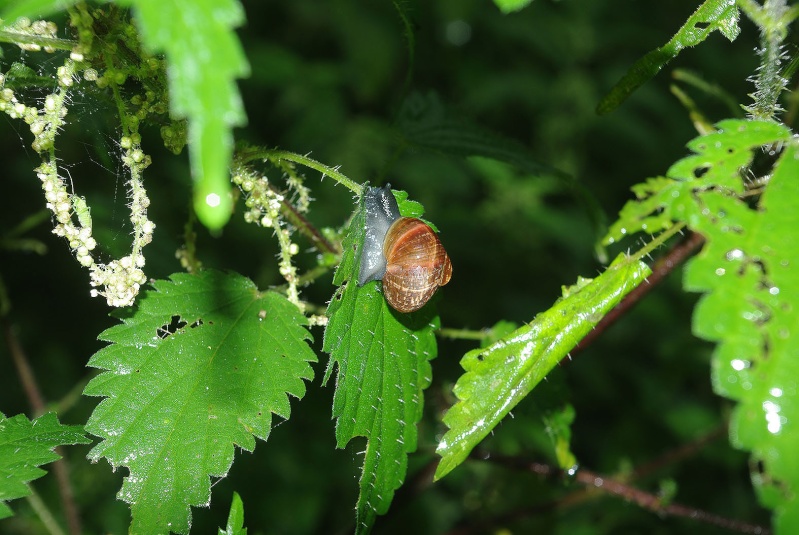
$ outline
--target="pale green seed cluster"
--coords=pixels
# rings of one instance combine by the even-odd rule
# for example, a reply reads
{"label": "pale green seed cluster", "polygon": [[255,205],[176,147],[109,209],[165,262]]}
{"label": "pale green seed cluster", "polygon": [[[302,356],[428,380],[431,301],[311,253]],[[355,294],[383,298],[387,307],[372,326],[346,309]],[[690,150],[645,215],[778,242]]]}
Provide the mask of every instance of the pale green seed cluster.
{"label": "pale green seed cluster", "polygon": [[246,210],[244,217],[245,221],[264,227],[271,227],[274,231],[279,243],[280,251],[279,272],[288,283],[287,298],[302,310],[303,306],[299,299],[297,270],[292,261],[292,257],[298,254],[299,246],[291,240],[291,229],[281,216],[280,211],[282,204],[285,200],[283,195],[271,188],[268,179],[264,176],[255,175],[252,170],[244,166],[238,166],[234,171],[232,179],[234,184],[238,185],[244,194]]}
{"label": "pale green seed cluster", "polygon": [[[57,38],[57,27],[55,23],[42,20],[38,20],[31,22],[27,17],[21,17],[13,24],[7,27],[8,30],[19,33],[24,36],[51,38]],[[54,52],[53,48],[34,43],[30,43],[20,42],[18,45],[22,50],[36,52],[43,50],[46,52]]]}
{"label": "pale green seed cluster", "polygon": [[[63,126],[68,110],[66,104],[69,89],[78,81],[76,64],[83,60],[82,54],[74,52],[56,72],[57,91],[45,97],[42,107],[29,106],[20,101],[11,89],[4,87],[5,75],[0,74],[0,111],[12,118],[24,120],[34,137],[32,147],[42,158],[43,162],[35,171],[42,184],[47,208],[52,211],[55,223],[53,233],[66,239],[78,262],[90,270],[92,295],[105,297],[109,305],[115,307],[132,305],[146,277],[142,269],[146,263],[141,250],[151,241],[155,226],[147,217],[149,201],[142,182],[143,171],[152,161],[141,149],[141,138],[136,131],[138,124],[134,116],[123,117],[129,133],[119,141],[123,152],[122,162],[131,172],[128,181],[131,215],[134,238],[131,254],[107,264],[97,263],[91,253],[98,246],[92,235],[92,220],[90,210],[84,198],[69,191],[66,178],[59,176],[54,144],[57,133]],[[83,73],[84,80],[97,82],[101,77],[92,69],[86,69]],[[42,26],[32,23],[30,28]]]}

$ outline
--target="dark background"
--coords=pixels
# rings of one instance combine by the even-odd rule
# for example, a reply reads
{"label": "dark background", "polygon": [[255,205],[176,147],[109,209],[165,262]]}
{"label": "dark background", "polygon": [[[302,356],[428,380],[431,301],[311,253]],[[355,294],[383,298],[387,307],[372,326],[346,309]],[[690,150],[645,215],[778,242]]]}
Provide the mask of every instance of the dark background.
{"label": "dark background", "polygon": [[[669,91],[674,69],[687,69],[728,91],[742,105],[754,87],[746,81],[757,67],[757,29],[744,19],[741,36],[732,44],[716,33],[696,49],[689,49],[611,115],[596,116],[595,105],[639,56],[668,41],[699,3],[694,1],[649,1],[537,0],[520,13],[504,16],[487,0],[402,1],[415,36],[415,61],[408,86],[409,55],[402,22],[391,1],[286,1],[243,2],[248,21],[239,33],[253,73],[239,84],[250,123],[235,133],[238,140],[307,154],[360,182],[389,183],[423,203],[453,261],[454,275],[438,304],[443,327],[483,329],[502,319],[523,323],[547,308],[578,275],[593,277],[603,269],[594,252],[598,230],[563,181],[432,151],[400,149],[395,122],[401,105],[412,94],[438,99],[450,114],[521,143],[535,159],[573,175],[595,197],[610,221],[630,196],[629,186],[664,171],[687,152],[683,145],[697,134],[686,111]],[[689,315],[698,296],[682,293],[677,271],[589,349],[554,372],[552,378],[517,408],[484,445],[487,450],[546,461],[552,456],[539,413],[544,404],[570,402],[576,410],[572,447],[582,467],[617,477],[723,425],[731,406],[712,394],[709,378],[710,345],[691,337]],[[322,353],[306,398],[292,403],[292,419],[275,428],[268,442],[238,456],[229,476],[214,486],[211,509],[194,510],[195,533],[207,533],[224,524],[232,490],[242,494],[249,533],[346,533],[352,526],[362,445],[336,450],[330,413],[333,385],[319,385],[328,358]],[[388,518],[378,520],[375,533],[446,533],[457,525],[471,525],[474,532],[593,534],[608,533],[724,533],[696,522],[657,515],[599,492],[568,502],[579,487],[472,460],[437,484],[403,488]],[[101,345],[96,335],[114,323],[103,300],[89,298],[88,277],[46,221],[29,234],[48,245],[44,256],[0,249],[0,273],[13,307],[9,316],[47,400],[56,408],[80,391],[92,372],[84,364]],[[88,198],[102,250],[118,258],[130,245],[126,196],[111,104],[78,89],[57,152],[77,191]],[[723,435],[688,458],[634,483],[653,493],[664,480],[677,482],[676,501],[735,519],[767,523],[769,514],[757,506],[749,480],[746,454],[732,450]],[[146,250],[148,277],[161,278],[181,269],[173,254],[181,244],[191,194],[186,154],[176,157],[162,149],[157,129],[144,130],[144,148],[155,160],[144,177],[152,202],[149,215],[157,225],[154,241]],[[30,135],[24,123],[0,117],[1,235],[44,207]],[[241,206],[229,225],[215,238],[200,228],[199,255],[205,266],[235,270],[252,278],[262,288],[281,283],[271,234],[241,221]],[[76,495],[87,533],[123,533],[127,530],[128,508],[113,498],[126,471],[84,461],[88,446],[68,449]],[[419,451],[411,460],[408,480],[432,460],[442,411],[452,402],[451,386],[460,374],[459,359],[475,343],[442,339],[421,427]],[[307,183],[315,198],[309,218],[319,227],[344,225],[354,206],[350,192],[309,172]],[[10,415],[31,412],[4,343],[0,347],[0,412]],[[19,515],[0,524],[0,532],[42,533],[25,500],[12,503]],[[84,424],[98,400],[82,397],[58,412],[62,422]],[[728,107],[700,91],[684,86],[712,122],[729,116]],[[303,298],[323,306],[333,292],[331,273],[303,291]],[[42,72],[55,69],[62,57],[26,54]],[[59,514],[51,476],[35,486]],[[3,71],[21,54],[4,45]],[[314,251],[299,256],[302,267],[314,266]],[[500,517],[522,508],[529,514]],[[319,347],[323,330],[313,329]]]}

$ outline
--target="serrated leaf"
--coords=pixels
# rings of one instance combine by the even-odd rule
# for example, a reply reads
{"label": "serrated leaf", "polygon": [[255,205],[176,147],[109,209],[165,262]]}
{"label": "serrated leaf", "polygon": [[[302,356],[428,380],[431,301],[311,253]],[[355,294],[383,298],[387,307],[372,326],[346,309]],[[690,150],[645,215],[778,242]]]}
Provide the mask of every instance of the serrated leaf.
{"label": "serrated leaf", "polygon": [[[325,381],[337,366],[337,376],[332,415],[336,418],[336,438],[338,447],[343,448],[355,437],[367,438],[356,513],[356,533],[368,533],[378,514],[384,514],[388,509],[396,489],[402,484],[407,468],[407,454],[416,450],[417,438],[416,424],[422,416],[423,391],[431,382],[430,359],[435,358],[437,349],[434,332],[439,321],[430,303],[415,313],[401,314],[390,308],[380,292],[376,280],[359,288],[356,283],[359,266],[359,255],[365,235],[365,220],[362,203],[353,218],[343,245],[344,255],[333,282],[339,286],[328,308],[329,322],[325,333],[324,348],[331,356]],[[406,200],[405,192],[395,192],[402,215],[417,217],[421,215],[421,206]]]}
{"label": "serrated leaf", "polygon": [[174,0],[118,0],[119,4],[133,7],[136,21],[141,32],[143,43],[155,52],[162,52],[167,56],[171,112],[177,118],[187,118],[191,168],[195,180],[194,207],[199,220],[212,230],[221,229],[229,219],[232,208],[231,186],[229,168],[233,147],[232,127],[245,124],[246,118],[235,79],[249,75],[249,66],[238,39],[233,29],[244,22],[244,12],[238,0],[200,0],[189,2]]}
{"label": "serrated leaf", "polygon": [[469,453],[546,375],[596,324],[609,311],[630,291],[643,281],[651,272],[646,264],[620,255],[603,274],[591,281],[583,280],[578,286],[567,289],[563,297],[550,309],[536,316],[532,322],[518,329],[510,335],[486,348],[475,349],[467,353],[460,363],[466,372],[457,381],[453,391],[459,400],[444,416],[444,423],[450,428],[439,443],[437,451],[442,457],[435,475],[436,479],[443,477],[467,458]]}
{"label": "serrated leaf", "polygon": [[740,32],[738,24],[739,12],[735,0],[706,0],[688,19],[671,40],[661,47],[650,52],[636,62],[624,76],[599,103],[596,113],[605,114],[614,110],[639,87],[652,78],[670,61],[675,58],[685,47],[692,47],[704,41],[716,29],[732,42]]}
{"label": "serrated leaf", "polygon": [[[792,142],[780,158],[757,210],[746,209],[723,220],[707,219],[696,229],[707,237],[707,244],[701,254],[688,265],[685,280],[686,289],[707,292],[697,306],[693,320],[694,334],[719,343],[713,355],[713,384],[716,392],[739,402],[731,418],[730,437],[734,446],[751,451],[753,459],[761,468],[752,475],[761,502],[774,510],[775,534],[799,533],[799,461],[796,454],[799,449],[799,392],[796,387],[796,379],[799,375],[799,315],[795,312],[799,299],[799,276],[795,269],[799,262],[799,245],[796,239],[796,230],[799,226],[796,205],[799,200],[799,150]],[[711,212],[717,214],[719,209],[714,207]]]}
{"label": "serrated leaf", "polygon": [[4,0],[0,13],[0,18],[12,23],[18,18],[23,16],[34,17],[43,17],[55,12],[65,10],[78,2],[77,0]]}
{"label": "serrated leaf", "polygon": [[238,493],[234,492],[230,510],[225,530],[219,529],[218,531],[218,535],[247,535],[247,529],[243,527],[244,525],[244,512],[243,503]]}
{"label": "serrated leaf", "polygon": [[104,440],[88,454],[93,461],[105,456],[114,467],[122,465],[131,470],[118,496],[131,505],[133,519],[131,534],[186,533],[190,525],[190,506],[207,505],[210,499],[210,477],[224,477],[233,461],[234,445],[252,452],[256,437],[265,440],[270,432],[273,413],[287,420],[290,413],[289,395],[300,399],[305,393],[305,381],[314,376],[309,363],[315,361],[304,316],[281,295],[274,292],[260,293],[252,282],[239,274],[205,271],[195,275],[175,274],[170,279],[152,282],[154,289],[146,292],[135,311],[126,311],[121,323],[103,332],[99,338],[112,343],[94,355],[87,365],[105,370],[87,385],[84,394],[107,397],[96,408],[85,429]]}
{"label": "serrated leaf", "polygon": [[9,517],[13,514],[6,502],[13,499],[29,496],[31,492],[27,483],[46,474],[39,466],[59,459],[61,457],[53,451],[57,446],[77,444],[87,444],[91,442],[84,434],[80,426],[60,424],[55,413],[47,413],[32,421],[22,415],[6,418],[0,414],[0,519]]}
{"label": "serrated leaf", "polygon": [[[608,245],[636,232],[642,231],[652,234],[667,228],[677,221],[683,221],[693,228],[706,218],[705,206],[697,202],[696,193],[712,189],[721,195],[736,197],[742,193],[744,186],[738,171],[751,163],[753,149],[790,138],[790,131],[780,124],[764,121],[726,120],[717,124],[718,131],[693,139],[687,146],[696,153],[675,163],[669,170],[666,177],[655,177],[633,187],[637,199],[628,202],[622,209],[617,220],[603,239],[603,243]],[[729,210],[739,211],[745,208],[738,202],[739,208],[730,206]]]}
{"label": "serrated leaf", "polygon": [[[699,137],[688,145],[698,153],[677,162],[668,173],[676,178],[661,180],[658,202],[644,197],[637,217],[647,217],[647,210],[659,211],[666,220],[688,223],[688,227],[706,237],[704,250],[687,264],[684,283],[687,290],[705,293],[696,308],[693,319],[694,334],[718,343],[712,359],[712,380],[716,393],[738,401],[730,425],[730,441],[737,447],[750,450],[757,470],[752,477],[761,502],[775,511],[774,523],[776,534],[799,533],[799,463],[795,454],[799,449],[799,394],[795,379],[799,374],[799,317],[794,310],[799,299],[799,276],[793,267],[799,264],[799,246],[794,236],[799,223],[795,208],[799,197],[799,150],[789,128],[766,121],[730,121],[719,123],[719,132]],[[784,148],[756,210],[740,199],[743,188],[742,170],[748,167],[755,151],[764,146],[774,155],[778,148]]]}

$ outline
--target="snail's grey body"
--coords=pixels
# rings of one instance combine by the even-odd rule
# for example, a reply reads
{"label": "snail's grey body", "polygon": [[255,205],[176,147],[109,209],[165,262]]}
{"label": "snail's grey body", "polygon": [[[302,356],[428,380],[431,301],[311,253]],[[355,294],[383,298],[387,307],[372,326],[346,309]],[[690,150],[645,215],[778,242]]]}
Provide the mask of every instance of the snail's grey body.
{"label": "snail's grey body", "polygon": [[391,225],[401,217],[397,202],[391,190],[389,184],[382,188],[368,187],[364,193],[364,207],[366,219],[366,230],[358,280],[358,285],[361,286],[373,280],[381,280],[385,274],[387,261],[383,249],[385,237]]}

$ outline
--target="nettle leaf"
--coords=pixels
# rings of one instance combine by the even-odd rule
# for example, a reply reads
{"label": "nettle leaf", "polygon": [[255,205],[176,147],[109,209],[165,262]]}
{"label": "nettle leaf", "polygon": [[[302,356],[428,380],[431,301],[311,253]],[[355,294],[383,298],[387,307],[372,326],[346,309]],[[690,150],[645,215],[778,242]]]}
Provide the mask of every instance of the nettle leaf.
{"label": "nettle leaf", "polygon": [[[799,390],[795,387],[799,371],[799,314],[795,313],[799,295],[799,276],[794,267],[799,264],[799,247],[795,235],[799,222],[795,207],[799,201],[799,151],[789,129],[775,123],[755,121],[724,121],[718,125],[720,132],[698,138],[689,145],[698,153],[682,160],[670,168],[675,180],[663,179],[665,194],[655,203],[644,197],[642,204],[688,226],[706,238],[704,249],[687,265],[684,283],[686,289],[704,293],[692,317],[695,335],[718,343],[712,359],[712,379],[715,392],[738,402],[730,422],[730,440],[734,446],[752,451],[753,480],[761,502],[775,511],[774,524],[777,533],[799,533],[799,461],[795,453],[799,450]],[[783,149],[756,209],[738,198],[744,187],[740,169],[747,169],[755,152],[767,147],[766,156],[775,156],[779,148]],[[643,210],[638,217],[647,217]]]}
{"label": "nettle leaf", "polygon": [[23,415],[6,418],[0,413],[0,519],[10,517],[13,513],[5,502],[32,494],[27,483],[45,475],[45,471],[37,467],[57,460],[61,457],[53,451],[57,446],[77,444],[87,444],[91,442],[84,434],[81,426],[67,425],[60,424],[55,413],[47,413],[32,421]]}
{"label": "nettle leaf", "polygon": [[695,46],[703,41],[714,31],[718,31],[732,42],[741,31],[738,25],[739,13],[735,0],[706,0],[688,19],[671,40],[661,47],[650,52],[636,62],[624,76],[599,103],[596,110],[601,115],[614,110],[632,94],[636,89],[655,76],[666,64],[677,56],[684,48]]}
{"label": "nettle leaf", "polygon": [[443,477],[465,460],[472,449],[495,428],[498,424],[549,372],[596,324],[609,311],[628,293],[644,280],[651,272],[646,264],[621,254],[603,274],[593,280],[582,279],[573,287],[564,289],[564,296],[548,310],[536,316],[533,321],[486,348],[473,349],[463,357],[461,364],[465,371],[454,386],[454,392],[459,400],[444,416],[444,423],[450,428],[439,443],[437,451],[442,457],[435,475],[437,479]]}
{"label": "nettle leaf", "polygon": [[92,356],[87,365],[106,370],[87,385],[84,394],[107,397],[96,408],[85,429],[104,440],[88,454],[92,461],[104,457],[114,466],[127,466],[130,471],[118,496],[131,505],[133,519],[131,534],[186,533],[190,526],[190,506],[207,506],[210,499],[210,477],[224,477],[232,464],[235,445],[252,452],[256,437],[266,440],[272,426],[272,413],[286,420],[290,414],[289,395],[300,399],[305,393],[305,382],[314,376],[309,363],[316,361],[303,315],[283,296],[274,292],[261,293],[249,279],[237,274],[208,270],[195,275],[175,274],[168,280],[154,281],[152,290],[146,292],[136,310],[121,313],[122,323],[103,332],[99,338],[112,343]]}
{"label": "nettle leaf", "polygon": [[[725,198],[735,199],[745,190],[738,171],[751,163],[753,149],[787,138],[789,130],[783,126],[773,122],[759,121],[726,120],[717,124],[718,131],[694,139],[687,146],[696,153],[675,163],[669,170],[666,177],[649,178],[646,182],[632,187],[637,199],[629,202],[623,207],[616,222],[612,225],[603,241],[607,246],[631,234],[642,231],[652,234],[670,227],[675,221],[684,221],[693,229],[706,219],[703,205],[697,202],[696,193],[712,189]],[[730,200],[735,205],[729,209],[739,211],[747,209],[741,203]]]}
{"label": "nettle leaf", "polygon": [[[407,468],[407,455],[416,450],[417,438],[416,424],[422,416],[423,390],[429,386],[431,379],[430,359],[435,358],[437,349],[434,332],[438,325],[438,319],[431,302],[415,313],[401,314],[390,308],[383,297],[377,280],[357,287],[360,254],[365,234],[365,218],[361,200],[343,244],[344,253],[333,282],[339,286],[328,308],[329,323],[325,333],[324,348],[331,356],[325,378],[326,382],[337,366],[337,375],[332,414],[336,419],[336,438],[338,448],[344,448],[354,437],[365,437],[367,441],[356,513],[356,533],[368,532],[378,514],[384,514],[388,509],[395,491],[403,482]],[[395,192],[402,215],[412,217],[421,216],[421,205],[407,201],[405,192]]]}
{"label": "nettle leaf", "polygon": [[716,393],[740,402],[731,417],[730,436],[733,446],[752,451],[753,466],[759,466],[752,477],[761,502],[775,511],[774,524],[776,534],[799,533],[799,461],[796,454],[799,449],[799,392],[796,387],[796,379],[799,375],[799,315],[795,309],[799,300],[799,275],[794,268],[799,262],[799,244],[796,239],[796,230],[799,226],[796,205],[799,200],[799,149],[792,142],[780,157],[757,210],[746,209],[726,215],[727,206],[703,199],[716,217],[724,210],[724,218],[706,218],[697,228],[709,240],[701,255],[690,263],[686,271],[685,285],[688,290],[707,292],[696,308],[693,320],[694,334],[719,343],[713,355],[713,383]]}
{"label": "nettle leaf", "polygon": [[244,22],[244,12],[238,0],[198,0],[191,2],[176,0],[117,0],[119,4],[132,7],[144,44],[154,51],[164,53],[169,63],[168,71],[171,113],[177,118],[188,118],[188,139],[190,146],[190,162],[195,182],[194,207],[200,221],[212,230],[221,229],[231,216],[232,204],[229,168],[233,147],[232,127],[245,125],[246,118],[235,79],[249,75],[249,66],[238,39],[233,29]]}

